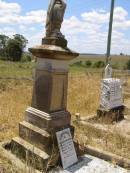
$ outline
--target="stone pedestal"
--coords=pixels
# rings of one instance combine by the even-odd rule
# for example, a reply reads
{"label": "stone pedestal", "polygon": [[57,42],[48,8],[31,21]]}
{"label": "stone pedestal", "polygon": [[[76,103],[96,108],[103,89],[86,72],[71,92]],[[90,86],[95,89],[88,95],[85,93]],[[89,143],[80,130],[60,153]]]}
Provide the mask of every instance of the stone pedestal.
{"label": "stone pedestal", "polygon": [[66,48],[67,46],[67,40],[63,37],[57,37],[59,38],[55,37],[46,37],[42,39],[42,44],[45,45],[45,44],[50,45],[54,45],[59,46],[63,48]]}
{"label": "stone pedestal", "polygon": [[32,53],[37,59],[33,92],[32,103],[31,107],[27,108],[24,121],[19,124],[19,137],[12,139],[11,146],[13,154],[14,153],[19,157],[20,157],[30,164],[39,169],[44,169],[47,164],[56,165],[59,160],[59,154],[56,137],[55,133],[65,128],[70,128],[71,130],[72,136],[74,136],[74,129],[71,125],[71,114],[67,110],[67,98],[68,76],[68,65],[70,60],[78,56],[78,54],[73,52],[68,49],[64,49],[60,47],[52,45],[44,45],[29,49]]}
{"label": "stone pedestal", "polygon": [[97,116],[98,120],[101,120],[101,122],[108,123],[108,124],[111,123],[120,121],[124,119],[124,113],[125,107],[123,104],[122,106],[116,107],[112,109],[109,109],[107,110],[103,108],[99,108],[97,111]]}

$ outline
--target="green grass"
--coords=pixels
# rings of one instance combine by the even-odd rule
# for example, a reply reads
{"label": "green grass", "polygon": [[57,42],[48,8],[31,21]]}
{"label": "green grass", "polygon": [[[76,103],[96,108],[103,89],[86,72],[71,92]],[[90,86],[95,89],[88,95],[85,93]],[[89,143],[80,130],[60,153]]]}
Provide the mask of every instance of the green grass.
{"label": "green grass", "polygon": [[31,77],[32,75],[33,68],[35,64],[32,62],[23,63],[19,62],[2,61],[0,61],[0,62],[0,77]]}
{"label": "green grass", "polygon": [[[0,60],[0,77],[32,77],[33,71],[35,64],[34,62],[23,62],[25,63],[20,62],[16,62],[4,61]],[[84,72],[84,73],[91,72],[97,72],[102,73],[103,71],[103,69],[92,68],[88,68],[83,66],[70,66],[70,72],[72,73],[76,73],[80,74]],[[119,67],[117,68],[119,69],[123,69],[126,63],[130,58],[130,56],[112,56],[112,64]],[[95,54],[95,57],[89,56],[81,55],[73,61],[72,60],[72,64],[74,62],[81,61],[86,62],[84,61],[91,60],[93,64],[94,63],[98,61],[104,61],[105,63],[105,56],[96,56]]]}
{"label": "green grass", "polygon": [[[126,56],[122,55],[124,56],[116,55],[112,55],[111,57],[111,61],[112,65],[117,66],[118,66],[119,69],[123,69],[128,60],[130,60],[130,56]],[[105,56],[96,56],[95,54],[95,58],[93,54],[93,56],[85,55],[81,55],[76,59],[75,58],[74,62],[81,61],[85,61],[89,60],[93,62],[91,63],[94,63],[98,61],[104,61],[105,63],[106,59]]]}

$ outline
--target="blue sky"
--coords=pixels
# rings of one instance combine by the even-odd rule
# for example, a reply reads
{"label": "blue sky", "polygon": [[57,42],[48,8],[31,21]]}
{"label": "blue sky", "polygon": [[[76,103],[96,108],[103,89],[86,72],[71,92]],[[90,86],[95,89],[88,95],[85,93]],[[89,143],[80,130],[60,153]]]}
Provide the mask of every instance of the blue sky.
{"label": "blue sky", "polygon": [[[105,53],[106,51],[109,14],[111,0],[67,0],[67,7],[64,22],[62,26],[62,32],[66,37],[68,41],[68,45],[70,48],[79,52],[92,53]],[[11,36],[16,33],[23,34],[29,41],[28,47],[30,47],[41,43],[41,39],[45,33],[45,26],[46,12],[48,5],[48,0],[0,0],[0,34],[5,34]],[[121,52],[128,54],[130,54],[130,4],[129,0],[116,0],[115,6],[114,25],[113,29],[112,46],[112,52],[117,54]]]}

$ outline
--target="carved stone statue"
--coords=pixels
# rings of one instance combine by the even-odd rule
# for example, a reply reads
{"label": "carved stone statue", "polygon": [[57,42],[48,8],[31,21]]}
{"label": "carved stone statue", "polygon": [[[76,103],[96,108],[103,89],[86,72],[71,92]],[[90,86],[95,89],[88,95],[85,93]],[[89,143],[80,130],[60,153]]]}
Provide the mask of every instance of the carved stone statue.
{"label": "carved stone statue", "polygon": [[67,49],[67,41],[64,36],[63,34],[62,36],[61,30],[60,32],[62,22],[63,22],[64,15],[66,7],[66,0],[50,0],[50,1],[47,13],[46,26],[46,35],[42,40],[42,45],[52,45],[59,46],[65,49]]}
{"label": "carved stone statue", "polygon": [[46,27],[46,37],[64,37],[60,31],[62,22],[63,22],[63,19],[66,7],[66,3],[65,1],[67,0],[50,0],[49,6],[47,14]]}

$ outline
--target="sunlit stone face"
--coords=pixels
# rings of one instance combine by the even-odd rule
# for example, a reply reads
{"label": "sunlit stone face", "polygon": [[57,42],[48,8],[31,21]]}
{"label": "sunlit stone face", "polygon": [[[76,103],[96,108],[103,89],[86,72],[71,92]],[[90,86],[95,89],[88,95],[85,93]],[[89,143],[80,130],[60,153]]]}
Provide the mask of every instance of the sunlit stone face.
{"label": "sunlit stone face", "polygon": [[120,79],[117,79],[109,78],[107,79],[103,79],[101,87],[101,99],[100,103],[101,107],[105,108],[106,109],[110,109],[121,106],[123,105],[122,92],[122,88]]}

